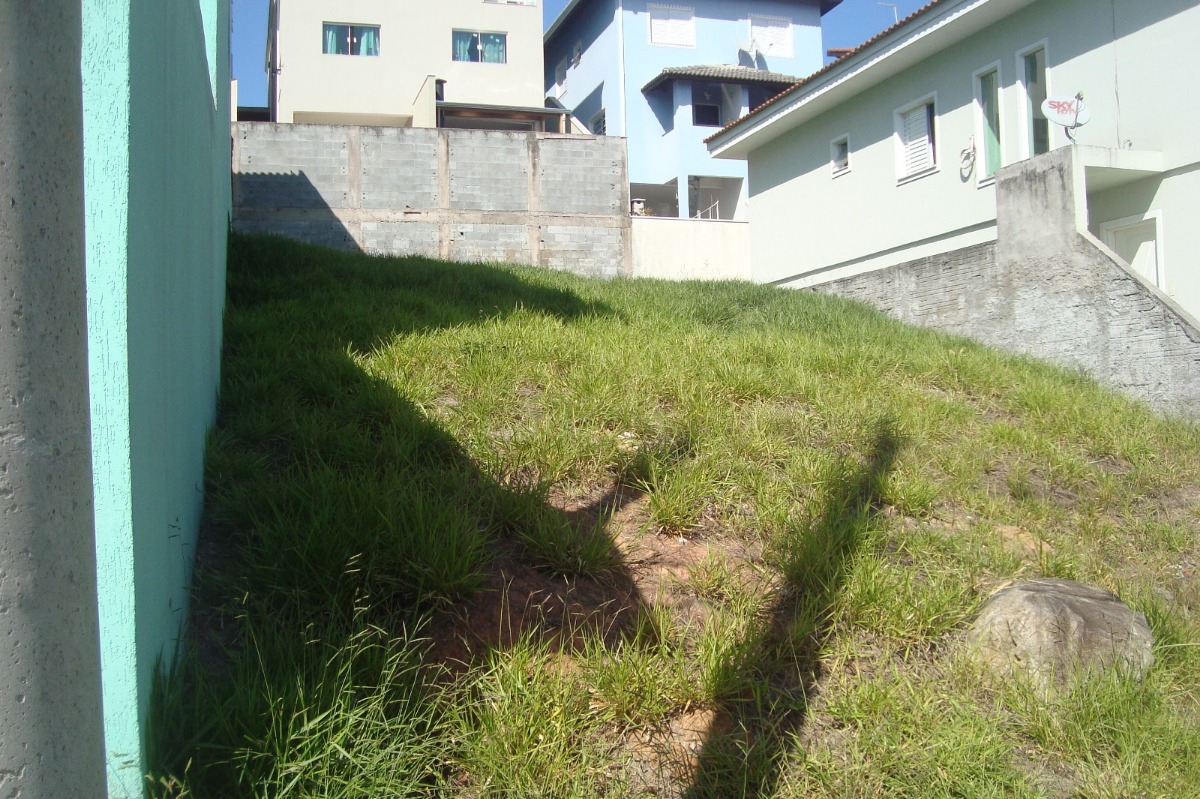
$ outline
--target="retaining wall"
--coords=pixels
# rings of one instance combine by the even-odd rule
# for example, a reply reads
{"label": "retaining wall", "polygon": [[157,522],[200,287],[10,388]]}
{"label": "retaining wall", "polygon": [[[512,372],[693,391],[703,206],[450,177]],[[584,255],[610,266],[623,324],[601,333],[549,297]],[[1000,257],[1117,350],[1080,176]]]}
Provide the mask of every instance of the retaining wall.
{"label": "retaining wall", "polygon": [[673,280],[750,280],[750,227],[746,222],[648,217],[634,217],[632,221],[633,249],[632,276]]}
{"label": "retaining wall", "polygon": [[531,264],[588,276],[611,277],[628,273],[632,260],[625,139],[526,132],[238,123],[233,126],[233,226],[239,231],[276,233],[312,243],[383,254],[428,256],[460,261],[496,261]]}
{"label": "retaining wall", "polygon": [[868,302],[902,321],[967,336],[987,344],[1084,369],[1097,379],[1160,410],[1200,418],[1200,324],[1157,289],[1145,282],[1105,246],[1080,227],[1081,184],[1070,147],[999,170],[997,177],[997,241],[925,258],[817,286],[814,290]]}

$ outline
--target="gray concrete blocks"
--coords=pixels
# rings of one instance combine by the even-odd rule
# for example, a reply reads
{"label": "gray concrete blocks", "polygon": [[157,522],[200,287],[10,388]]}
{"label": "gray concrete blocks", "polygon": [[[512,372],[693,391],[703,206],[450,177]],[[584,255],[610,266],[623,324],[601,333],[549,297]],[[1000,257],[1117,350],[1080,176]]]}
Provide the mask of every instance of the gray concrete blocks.
{"label": "gray concrete blocks", "polygon": [[438,223],[422,222],[362,222],[360,228],[362,248],[368,253],[386,255],[396,254],[417,255],[433,258],[439,257],[440,232]]}
{"label": "gray concrete blocks", "polygon": [[572,225],[548,225],[541,228],[539,235],[541,259],[540,264],[548,268],[591,277],[612,278],[622,274],[624,262],[622,244],[624,235],[629,233],[619,228],[593,227],[583,227]]}
{"label": "gray concrete blocks", "polygon": [[530,211],[529,162],[530,135],[499,131],[455,131],[449,141],[450,208],[463,210]]}
{"label": "gray concrete blocks", "polygon": [[[604,138],[596,139],[540,139],[538,176],[542,209],[556,213],[612,215],[625,213],[628,207],[624,140]],[[579,179],[586,174],[587,180]]]}
{"label": "gray concrete blocks", "polygon": [[234,226],[238,231],[275,233],[311,243],[380,254],[431,256],[455,260],[523,263],[608,278],[628,271],[631,239],[624,139],[511,132],[238,123],[234,124]]}
{"label": "gray concrete blocks", "polygon": [[456,224],[451,226],[449,241],[449,253],[451,260],[466,262],[500,262],[528,264],[532,263],[529,250],[529,236],[527,227],[523,225],[481,224]]}
{"label": "gray concrete blocks", "polygon": [[346,207],[348,203],[348,143],[344,127],[257,124],[238,126],[237,135],[238,162],[234,170],[235,202],[242,207],[265,208],[270,207]]}
{"label": "gray concrete blocks", "polygon": [[439,191],[438,142],[436,131],[421,129],[362,128],[361,191],[360,207],[366,209],[426,209],[437,208]]}

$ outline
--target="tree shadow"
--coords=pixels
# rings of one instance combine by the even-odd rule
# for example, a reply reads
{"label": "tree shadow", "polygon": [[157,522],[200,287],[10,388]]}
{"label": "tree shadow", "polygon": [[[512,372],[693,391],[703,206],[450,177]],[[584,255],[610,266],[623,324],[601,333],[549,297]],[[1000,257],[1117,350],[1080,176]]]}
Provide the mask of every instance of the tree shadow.
{"label": "tree shadow", "polygon": [[889,421],[878,422],[869,451],[860,466],[843,469],[830,480],[827,498],[810,519],[792,524],[774,545],[771,559],[782,577],[771,605],[750,634],[732,646],[717,676],[717,706],[695,768],[686,799],[708,799],[775,795],[784,762],[807,718],[807,706],[822,675],[821,658],[831,631],[831,614],[855,557],[877,521],[882,486],[902,444]]}
{"label": "tree shadow", "polygon": [[[363,258],[274,237],[231,235],[222,388],[207,463],[206,516],[197,551],[186,669],[159,695],[152,771],[163,776],[190,773],[189,787],[198,796],[242,796],[265,772],[269,758],[247,759],[238,753],[247,741],[271,741],[280,715],[309,713],[303,704],[322,694],[327,668],[345,651],[362,651],[347,668],[366,685],[384,678],[377,645],[359,646],[364,629],[404,638],[419,624],[431,643],[421,650],[424,666],[462,666],[526,637],[560,650],[581,645],[585,636],[621,641],[636,629],[644,602],[606,524],[635,494],[617,469],[610,484],[568,508],[550,501],[548,482],[515,469],[511,476],[488,471],[412,397],[363,359],[402,339],[489,322],[517,313],[547,315],[567,324],[612,312],[606,306],[487,265],[442,263],[420,258]],[[589,560],[579,568],[541,556],[538,536],[566,547],[585,547]]]}

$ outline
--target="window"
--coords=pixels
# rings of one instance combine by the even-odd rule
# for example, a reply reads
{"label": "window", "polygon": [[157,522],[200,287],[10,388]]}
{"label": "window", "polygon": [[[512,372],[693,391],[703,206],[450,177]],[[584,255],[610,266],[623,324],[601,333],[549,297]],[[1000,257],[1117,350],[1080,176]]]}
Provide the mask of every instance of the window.
{"label": "window", "polygon": [[569,60],[565,58],[558,63],[555,69],[555,99],[562,99],[567,93],[568,70],[570,65]]}
{"label": "window", "polygon": [[380,48],[380,27],[376,25],[364,25],[324,23],[323,30],[323,54],[366,56],[378,56]]}
{"label": "window", "polygon": [[590,129],[594,135],[602,136],[607,135],[606,124],[606,111],[603,109],[593,116],[589,124]]}
{"label": "window", "polygon": [[453,61],[492,63],[502,64],[507,63],[506,33],[494,33],[453,30]]}
{"label": "window", "polygon": [[897,112],[895,116],[898,164],[898,177],[902,180],[923,175],[937,168],[935,132],[935,100],[930,97]]}
{"label": "window", "polygon": [[1000,117],[999,100],[999,68],[991,68],[976,74],[976,91],[977,135],[981,138],[976,149],[976,168],[981,181],[993,177],[1001,165]]}
{"label": "window", "polygon": [[692,97],[693,125],[705,127],[720,127],[722,123],[722,117],[721,108],[722,96],[720,87],[713,84],[697,84],[692,86]]}
{"label": "window", "polygon": [[759,51],[767,55],[790,58],[794,56],[792,25],[790,20],[781,18],[751,16],[750,21],[750,30],[751,40]]}
{"label": "window", "polygon": [[832,141],[830,147],[830,155],[832,172],[834,177],[844,174],[850,170],[849,152],[849,143],[848,134]]}
{"label": "window", "polygon": [[1045,47],[1040,46],[1021,55],[1020,60],[1022,71],[1025,100],[1025,117],[1027,121],[1026,138],[1027,153],[1030,157],[1048,152],[1050,148],[1049,135],[1049,122],[1040,108],[1048,95],[1046,68]]}
{"label": "window", "polygon": [[695,25],[693,9],[689,7],[654,5],[649,5],[650,43],[654,45],[688,47],[695,47]]}

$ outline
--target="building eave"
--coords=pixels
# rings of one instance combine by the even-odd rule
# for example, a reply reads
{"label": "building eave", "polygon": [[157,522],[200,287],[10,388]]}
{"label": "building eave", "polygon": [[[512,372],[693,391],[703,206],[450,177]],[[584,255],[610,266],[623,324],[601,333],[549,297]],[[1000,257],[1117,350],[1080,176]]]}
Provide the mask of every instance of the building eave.
{"label": "building eave", "polygon": [[891,77],[1025,7],[1036,0],[934,0],[910,16],[865,42],[849,54],[819,70],[745,116],[731,123],[705,140],[711,156],[728,159],[745,159],[750,152]]}
{"label": "building eave", "polygon": [[[546,30],[543,39],[544,43],[548,43],[561,26],[567,21],[579,6],[592,0],[570,0]],[[820,0],[820,12],[822,16],[839,5],[844,0]]]}

